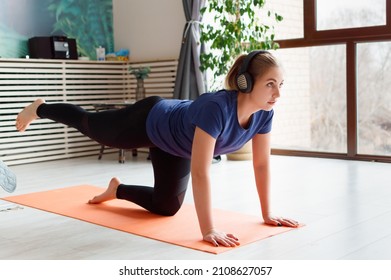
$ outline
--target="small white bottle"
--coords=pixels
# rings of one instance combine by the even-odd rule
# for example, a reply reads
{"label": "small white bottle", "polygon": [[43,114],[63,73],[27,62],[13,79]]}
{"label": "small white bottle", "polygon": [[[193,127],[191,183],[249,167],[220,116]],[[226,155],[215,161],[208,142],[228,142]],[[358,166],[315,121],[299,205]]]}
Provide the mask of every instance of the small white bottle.
{"label": "small white bottle", "polygon": [[105,48],[104,48],[101,46],[100,46],[96,49],[97,59],[99,61],[104,61],[105,59]]}

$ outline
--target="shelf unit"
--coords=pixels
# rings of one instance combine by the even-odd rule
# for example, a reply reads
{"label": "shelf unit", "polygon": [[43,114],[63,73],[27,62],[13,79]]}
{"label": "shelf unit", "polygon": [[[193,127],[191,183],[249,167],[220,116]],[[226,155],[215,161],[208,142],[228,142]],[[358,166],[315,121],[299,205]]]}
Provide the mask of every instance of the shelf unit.
{"label": "shelf unit", "polygon": [[27,105],[39,97],[44,98],[48,103],[59,102],[67,102],[79,105],[89,111],[94,111],[93,104],[101,102],[124,102],[133,100],[135,95],[136,79],[128,72],[128,67],[150,66],[151,70],[149,77],[145,80],[146,96],[157,95],[167,98],[172,98],[174,88],[177,64],[177,60],[155,61],[147,62],[93,61],[65,60],[15,59],[0,59],[0,158],[9,165],[21,164],[75,157],[98,155],[101,146],[72,128],[43,119],[36,120],[24,133],[17,132],[14,126],[17,114]]}

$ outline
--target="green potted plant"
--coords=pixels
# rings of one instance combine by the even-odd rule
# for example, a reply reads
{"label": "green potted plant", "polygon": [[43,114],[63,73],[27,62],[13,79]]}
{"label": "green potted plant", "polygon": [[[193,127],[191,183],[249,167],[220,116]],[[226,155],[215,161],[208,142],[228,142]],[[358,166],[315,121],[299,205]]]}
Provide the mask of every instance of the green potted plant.
{"label": "green potted plant", "polygon": [[[210,71],[213,77],[213,80],[210,86],[210,90],[214,90],[222,87],[221,82],[227,73],[235,58],[241,54],[249,52],[253,50],[265,50],[276,49],[280,46],[274,41],[275,36],[273,26],[264,22],[273,22],[277,23],[283,20],[282,16],[272,11],[264,9],[265,4],[265,0],[208,0],[206,5],[200,12],[205,16],[206,13],[213,15],[214,24],[202,24],[200,42],[206,45],[209,50],[200,55],[201,71]],[[239,160],[251,158],[251,143],[249,143],[235,154],[228,155],[229,159]],[[260,17],[260,15],[265,15],[264,21]]]}
{"label": "green potted plant", "polygon": [[135,68],[129,67],[129,72],[135,76],[137,81],[136,94],[136,101],[141,99],[145,98],[145,92],[144,83],[144,79],[148,77],[151,70],[150,71],[150,67],[143,67]]}
{"label": "green potted plant", "polygon": [[[278,45],[274,40],[275,35],[273,26],[262,22],[273,22],[277,23],[283,20],[282,16],[274,12],[263,10],[266,0],[208,0],[206,5],[200,12],[205,16],[206,13],[213,15],[214,24],[202,24],[200,42],[209,47],[209,50],[200,55],[201,67],[201,71],[211,70],[214,79],[225,76],[236,57],[241,54],[249,52],[253,50],[261,50],[277,49]],[[260,19],[261,14],[266,16],[265,20]]]}

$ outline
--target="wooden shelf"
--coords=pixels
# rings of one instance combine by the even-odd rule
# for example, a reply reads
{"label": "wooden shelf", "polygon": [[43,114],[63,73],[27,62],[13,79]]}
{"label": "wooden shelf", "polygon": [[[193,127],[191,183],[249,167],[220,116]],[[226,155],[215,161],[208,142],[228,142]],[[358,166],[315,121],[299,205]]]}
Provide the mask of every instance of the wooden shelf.
{"label": "wooden shelf", "polygon": [[99,154],[100,145],[79,133],[74,129],[53,122],[49,120],[38,120],[30,125],[29,129],[23,133],[17,132],[14,125],[17,114],[26,106],[38,98],[43,98],[48,102],[67,102],[79,105],[90,111],[94,111],[94,104],[105,102],[121,103],[127,100],[135,100],[136,78],[128,72],[129,67],[147,66],[151,67],[151,73],[145,81],[146,96],[157,95],[167,98],[172,98],[174,89],[177,64],[176,60],[148,62],[98,61],[64,60],[30,59],[0,59],[0,158],[9,165],[19,164]]}

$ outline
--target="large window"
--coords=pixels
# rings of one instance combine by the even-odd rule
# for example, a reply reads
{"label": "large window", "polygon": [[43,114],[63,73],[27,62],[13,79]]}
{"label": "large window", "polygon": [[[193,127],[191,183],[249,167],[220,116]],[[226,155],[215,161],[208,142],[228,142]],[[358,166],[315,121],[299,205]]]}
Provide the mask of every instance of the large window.
{"label": "large window", "polygon": [[358,153],[363,154],[386,155],[391,156],[391,58],[391,42],[384,42],[382,43],[370,43],[358,44],[357,53],[357,65],[358,75],[357,84],[358,106]]}
{"label": "large window", "polygon": [[276,53],[284,65],[285,79],[281,97],[275,108],[275,118],[273,126],[273,148],[342,153],[347,153],[346,116],[346,62],[345,55],[346,49],[344,45],[327,46],[287,49],[280,49]]}
{"label": "large window", "polygon": [[386,25],[386,0],[316,0],[317,30],[342,29],[347,28],[352,28],[373,26]]}
{"label": "large window", "polygon": [[[286,66],[286,85],[279,103],[276,107],[276,117],[273,128],[272,145],[274,154],[282,154],[372,160],[391,162],[391,13],[391,0],[354,0],[349,1],[333,0],[303,0],[303,30],[304,36],[278,41],[281,48],[277,51]],[[286,38],[283,34],[277,38]]]}

